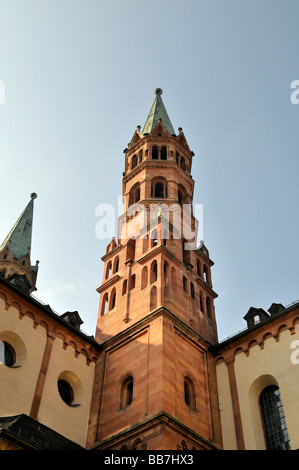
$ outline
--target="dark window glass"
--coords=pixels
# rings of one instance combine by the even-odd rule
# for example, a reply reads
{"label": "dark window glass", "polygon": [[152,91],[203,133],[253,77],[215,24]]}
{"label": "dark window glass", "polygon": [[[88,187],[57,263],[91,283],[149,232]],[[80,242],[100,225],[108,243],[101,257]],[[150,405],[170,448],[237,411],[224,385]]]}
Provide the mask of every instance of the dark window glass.
{"label": "dark window glass", "polygon": [[72,388],[68,382],[64,380],[60,379],[59,381],[58,379],[58,390],[60,395],[62,399],[67,405],[71,405],[74,398],[74,396]]}
{"label": "dark window glass", "polygon": [[130,376],[124,381],[122,385],[121,396],[121,401],[120,408],[124,408],[128,406],[132,403],[133,399],[133,377]]}
{"label": "dark window glass", "polygon": [[15,355],[14,349],[7,343],[5,342],[3,342],[4,352],[4,363],[7,367],[11,367],[14,365],[16,356]]}
{"label": "dark window glass", "polygon": [[185,377],[184,382],[184,397],[186,405],[188,405],[191,409],[195,410],[196,406],[195,399],[195,388],[193,383],[191,379],[187,377]]}
{"label": "dark window glass", "polygon": [[158,159],[158,148],[157,146],[153,146],[152,151],[152,159]]}
{"label": "dark window glass", "polygon": [[262,391],[260,398],[260,404],[266,440],[267,449],[272,450],[289,450],[291,449],[282,402],[280,392],[278,386],[268,386]]}
{"label": "dark window glass", "polygon": [[116,292],[114,292],[112,297],[111,304],[111,310],[115,308],[116,302]]}
{"label": "dark window glass", "polygon": [[167,147],[163,146],[161,149],[161,160],[167,160]]}
{"label": "dark window glass", "polygon": [[138,160],[136,155],[134,155],[132,159],[132,169],[136,167],[138,163]]}
{"label": "dark window glass", "polygon": [[164,188],[162,183],[157,183],[155,187],[155,192],[154,197],[157,198],[164,198]]}
{"label": "dark window glass", "polygon": [[128,404],[131,404],[133,399],[133,380],[132,380],[128,383],[127,387],[128,397]]}
{"label": "dark window glass", "polygon": [[190,405],[191,400],[191,396],[190,385],[189,384],[185,379],[184,384],[184,392],[185,402],[189,407]]}

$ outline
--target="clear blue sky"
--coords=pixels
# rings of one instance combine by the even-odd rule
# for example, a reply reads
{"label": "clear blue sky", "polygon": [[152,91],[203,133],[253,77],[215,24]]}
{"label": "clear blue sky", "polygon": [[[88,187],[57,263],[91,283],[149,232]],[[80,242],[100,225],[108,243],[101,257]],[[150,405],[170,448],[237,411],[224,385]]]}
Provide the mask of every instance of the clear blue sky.
{"label": "clear blue sky", "polygon": [[31,192],[36,192],[32,256],[32,261],[40,260],[37,297],[61,314],[68,310],[78,310],[84,322],[83,330],[94,335],[99,297],[95,290],[102,282],[102,258],[108,241],[95,238],[96,208],[101,203],[116,204],[122,189],[123,151],[139,124],[143,126],[154,99],[154,88],[163,88],[163,100],[175,130],[181,126],[195,155],[192,173],[196,183],[194,203],[204,204],[204,240],[214,262],[213,285],[219,296],[215,303],[220,340],[246,327],[243,317],[251,306],[268,309],[273,302],[288,304],[299,298],[298,227],[298,152],[299,106],[290,103],[291,82],[299,78],[298,52],[299,0],[185,0],[139,1],[127,0],[0,0],[0,80],[5,86],[5,103],[0,105],[1,206],[0,211],[0,237],[2,241],[27,203]]}

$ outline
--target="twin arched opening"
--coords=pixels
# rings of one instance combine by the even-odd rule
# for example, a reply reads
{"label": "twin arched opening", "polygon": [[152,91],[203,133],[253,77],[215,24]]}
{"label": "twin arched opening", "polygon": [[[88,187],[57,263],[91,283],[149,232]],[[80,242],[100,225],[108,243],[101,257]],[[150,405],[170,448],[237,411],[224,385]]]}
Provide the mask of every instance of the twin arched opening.
{"label": "twin arched opening", "polygon": [[167,147],[165,146],[159,147],[155,145],[152,148],[152,150],[151,155],[153,160],[167,160]]}

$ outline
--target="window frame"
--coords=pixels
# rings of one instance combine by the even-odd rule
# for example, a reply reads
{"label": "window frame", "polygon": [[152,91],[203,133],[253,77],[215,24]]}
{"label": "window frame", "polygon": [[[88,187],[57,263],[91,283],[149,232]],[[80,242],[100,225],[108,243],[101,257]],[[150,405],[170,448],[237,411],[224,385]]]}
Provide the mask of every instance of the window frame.
{"label": "window frame", "polygon": [[131,405],[134,399],[134,378],[132,374],[129,374],[123,379],[121,383],[120,394],[120,402],[119,409],[121,410],[125,409]]}
{"label": "window frame", "polygon": [[[269,385],[264,387],[259,396],[259,406],[263,430],[264,432],[265,442],[267,450],[291,450],[291,446],[287,426],[282,400],[279,387],[276,385]],[[285,440],[278,442],[277,438],[279,434],[284,436]],[[274,398],[274,394],[276,395],[276,399]]]}

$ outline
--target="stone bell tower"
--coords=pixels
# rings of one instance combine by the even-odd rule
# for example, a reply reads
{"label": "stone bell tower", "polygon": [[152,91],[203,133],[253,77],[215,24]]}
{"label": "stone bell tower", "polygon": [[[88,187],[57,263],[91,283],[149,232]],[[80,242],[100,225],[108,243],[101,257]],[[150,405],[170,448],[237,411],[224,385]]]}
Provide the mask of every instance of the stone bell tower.
{"label": "stone bell tower", "polygon": [[204,244],[196,245],[196,230],[198,222],[194,216],[193,200],[194,182],[191,173],[193,155],[181,128],[175,133],[161,97],[162,89],[156,88],[155,99],[143,129],[139,125],[125,151],[123,183],[124,214],[120,217],[118,236],[110,242],[103,257],[104,271],[102,283],[98,290],[100,298],[96,337],[103,349],[97,368],[93,395],[88,444],[89,448],[166,450],[185,449],[210,449],[222,447],[217,401],[215,370],[209,347],[217,343],[217,331],[214,309],[214,300],[217,296],[212,287],[211,270],[213,263]]}

